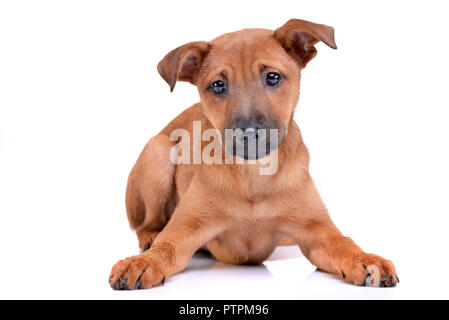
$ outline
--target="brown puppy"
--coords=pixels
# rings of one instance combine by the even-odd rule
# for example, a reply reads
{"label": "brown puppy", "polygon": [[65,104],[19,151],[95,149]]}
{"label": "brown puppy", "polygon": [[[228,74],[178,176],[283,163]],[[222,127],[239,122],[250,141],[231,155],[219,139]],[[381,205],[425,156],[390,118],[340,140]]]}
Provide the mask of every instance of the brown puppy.
{"label": "brown puppy", "polygon": [[[260,263],[270,255],[282,238],[292,239],[310,261],[320,269],[337,275],[346,281],[358,285],[395,286],[398,280],[393,263],[376,255],[365,253],[349,238],[342,235],[332,222],[308,172],[308,153],[293,115],[299,96],[300,72],[317,53],[314,46],[319,40],[336,50],[333,27],[292,19],[275,31],[260,29],[248,29],[223,35],[210,42],[191,42],[168,53],[158,65],[158,71],[173,91],[177,81],[187,81],[197,86],[202,101],[183,112],[146,145],[129,176],[126,198],[127,213],[131,227],[136,230],[142,254],[121,260],[113,266],[109,281],[113,289],[132,289],[149,288],[159,284],[166,278],[183,270],[191,257],[199,249],[205,247],[220,261],[237,264]],[[209,138],[204,139],[207,129],[217,133],[207,151],[214,161],[201,161]],[[176,163],[181,142],[194,152]],[[227,148],[226,129],[234,129],[231,140],[233,147]],[[276,163],[269,172],[261,173],[268,160]],[[247,151],[254,141],[258,143],[255,156]],[[276,132],[274,136],[262,135],[264,129]],[[201,141],[194,140],[199,126]],[[173,138],[176,129],[187,135],[176,135],[178,139]],[[245,148],[239,153],[235,146],[240,143]]]}

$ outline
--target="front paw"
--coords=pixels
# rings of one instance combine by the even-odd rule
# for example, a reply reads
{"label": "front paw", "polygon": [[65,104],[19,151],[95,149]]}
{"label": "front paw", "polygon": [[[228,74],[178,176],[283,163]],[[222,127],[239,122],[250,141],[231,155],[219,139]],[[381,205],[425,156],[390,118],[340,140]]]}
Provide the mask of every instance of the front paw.
{"label": "front paw", "polygon": [[341,268],[341,277],[346,281],[360,286],[379,287],[395,287],[399,280],[396,273],[395,268],[392,262],[376,255],[363,253],[356,256],[344,263]]}
{"label": "front paw", "polygon": [[116,290],[122,290],[143,289],[150,288],[161,283],[165,278],[158,265],[146,255],[139,255],[131,257],[118,261],[113,267],[109,279],[109,283],[112,288]]}

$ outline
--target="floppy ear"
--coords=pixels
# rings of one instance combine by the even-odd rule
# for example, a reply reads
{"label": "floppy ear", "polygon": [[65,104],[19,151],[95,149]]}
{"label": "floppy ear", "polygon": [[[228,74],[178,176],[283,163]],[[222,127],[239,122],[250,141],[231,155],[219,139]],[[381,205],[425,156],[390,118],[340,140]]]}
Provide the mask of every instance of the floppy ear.
{"label": "floppy ear", "polygon": [[163,79],[170,85],[170,91],[174,91],[173,90],[177,81],[186,81],[193,84],[203,59],[210,49],[210,44],[202,40],[197,42],[191,42],[175,49],[168,53],[159,63],[157,67],[158,71]]}
{"label": "floppy ear", "polygon": [[334,38],[334,30],[332,27],[297,19],[292,19],[274,32],[274,37],[279,41],[286,51],[294,57],[304,67],[316,55],[317,51],[314,46],[317,42],[321,41],[333,49],[337,49],[337,48]]}

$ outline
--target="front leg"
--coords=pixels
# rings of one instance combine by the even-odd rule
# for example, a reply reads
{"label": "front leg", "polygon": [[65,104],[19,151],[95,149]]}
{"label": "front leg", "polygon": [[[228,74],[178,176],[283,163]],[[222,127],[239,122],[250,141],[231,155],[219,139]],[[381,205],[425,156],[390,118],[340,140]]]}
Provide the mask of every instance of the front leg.
{"label": "front leg", "polygon": [[313,264],[322,270],[336,275],[348,282],[358,285],[364,286],[387,287],[394,287],[399,281],[394,266],[392,262],[376,255],[366,253],[351,239],[342,235],[331,220],[312,183],[307,188],[306,194],[302,193],[298,197],[301,201],[301,205],[291,210],[287,216],[284,232],[291,236],[300,247],[302,252],[308,259]]}
{"label": "front leg", "polygon": [[166,278],[183,270],[194,253],[210,240],[220,233],[224,228],[224,217],[219,215],[219,211],[216,206],[212,206],[211,203],[199,202],[198,199],[207,199],[207,197],[201,197],[198,193],[192,197],[186,194],[183,198],[166,226],[158,235],[151,247],[142,254],[124,259],[116,263],[112,268],[109,280],[111,287],[118,290],[124,290],[150,288],[163,282]]}

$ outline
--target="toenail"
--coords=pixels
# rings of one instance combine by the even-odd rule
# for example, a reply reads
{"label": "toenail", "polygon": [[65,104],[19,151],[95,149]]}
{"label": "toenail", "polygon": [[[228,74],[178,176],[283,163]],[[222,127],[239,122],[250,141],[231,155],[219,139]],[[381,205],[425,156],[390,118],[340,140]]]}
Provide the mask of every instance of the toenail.
{"label": "toenail", "polygon": [[395,287],[397,283],[395,282],[393,276],[390,276],[390,279],[391,287]]}
{"label": "toenail", "polygon": [[120,284],[120,279],[118,279],[115,283],[115,284],[111,286],[113,289],[118,289],[118,288]]}

